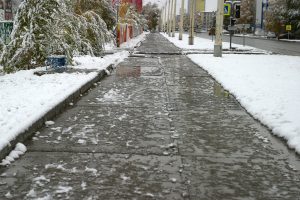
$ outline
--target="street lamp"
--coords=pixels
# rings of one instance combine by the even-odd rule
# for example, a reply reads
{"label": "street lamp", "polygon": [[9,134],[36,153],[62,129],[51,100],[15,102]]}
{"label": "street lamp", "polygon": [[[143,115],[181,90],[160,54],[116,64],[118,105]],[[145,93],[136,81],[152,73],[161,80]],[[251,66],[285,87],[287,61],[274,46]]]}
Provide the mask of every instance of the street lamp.
{"label": "street lamp", "polygon": [[171,1],[173,0],[169,0],[168,9],[168,36],[171,37]]}
{"label": "street lamp", "polygon": [[174,11],[173,16],[173,32],[172,37],[175,37],[176,21],[176,8],[177,0],[174,0],[174,9],[173,13]]}
{"label": "street lamp", "polygon": [[181,8],[180,23],[180,29],[179,36],[179,40],[182,40],[183,34],[183,26],[184,12],[184,0],[182,0],[181,4]]}

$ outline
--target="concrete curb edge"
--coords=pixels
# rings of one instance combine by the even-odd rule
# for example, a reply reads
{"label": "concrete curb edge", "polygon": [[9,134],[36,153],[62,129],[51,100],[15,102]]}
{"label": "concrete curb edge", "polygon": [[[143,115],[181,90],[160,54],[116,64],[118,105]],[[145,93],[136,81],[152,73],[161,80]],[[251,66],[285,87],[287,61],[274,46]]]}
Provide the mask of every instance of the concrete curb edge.
{"label": "concrete curb edge", "polygon": [[110,64],[105,70],[101,70],[96,77],[91,80],[83,85],[70,95],[62,101],[60,102],[43,116],[32,124],[26,131],[22,132],[4,148],[0,150],[0,163],[15,147],[17,143],[22,143],[34,135],[36,131],[37,131],[44,126],[45,122],[51,119],[52,119],[60,114],[65,111],[65,110],[69,105],[71,103],[79,99],[81,94],[85,93],[86,92],[92,87],[94,83],[98,82],[105,78],[107,75],[106,70],[110,71],[110,72],[114,70],[114,64]]}

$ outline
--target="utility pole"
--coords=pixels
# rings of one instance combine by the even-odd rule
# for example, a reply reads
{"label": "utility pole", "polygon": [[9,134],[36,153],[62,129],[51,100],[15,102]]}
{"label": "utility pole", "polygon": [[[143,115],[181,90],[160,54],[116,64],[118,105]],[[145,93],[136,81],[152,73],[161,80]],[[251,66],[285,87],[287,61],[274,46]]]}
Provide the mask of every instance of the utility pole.
{"label": "utility pole", "polygon": [[194,16],[195,4],[195,0],[190,0],[190,21],[189,36],[189,45],[193,45],[194,43]]}
{"label": "utility pole", "polygon": [[172,37],[175,37],[176,23],[177,19],[176,21],[176,8],[177,0],[174,0],[174,4],[173,19],[173,32]]}
{"label": "utility pole", "polygon": [[214,48],[214,57],[222,57],[222,35],[223,25],[224,7],[224,0],[218,0],[218,6],[216,20],[216,28],[215,32],[216,36]]}
{"label": "utility pole", "polygon": [[183,34],[183,27],[184,13],[184,0],[182,0],[181,4],[181,8],[180,23],[179,38],[179,40],[182,40]]}
{"label": "utility pole", "polygon": [[168,36],[171,37],[171,1],[173,0],[169,0],[168,13]]}

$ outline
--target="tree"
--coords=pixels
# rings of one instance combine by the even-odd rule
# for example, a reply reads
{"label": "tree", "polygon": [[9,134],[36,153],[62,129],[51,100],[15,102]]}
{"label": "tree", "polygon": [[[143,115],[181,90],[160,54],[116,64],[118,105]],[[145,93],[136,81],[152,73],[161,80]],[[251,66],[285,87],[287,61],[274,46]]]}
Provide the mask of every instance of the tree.
{"label": "tree", "polygon": [[253,24],[255,23],[254,18],[255,20],[255,11],[256,1],[254,0],[245,0],[241,1],[241,13],[240,11],[241,16],[239,20],[238,18],[238,23],[243,24]]}
{"label": "tree", "polygon": [[157,4],[147,3],[143,8],[142,14],[146,17],[145,18],[147,21],[148,28],[151,30],[155,30],[158,24],[158,20],[160,16],[160,14],[159,16],[160,11]]}
{"label": "tree", "polygon": [[278,34],[285,31],[285,25],[287,24],[291,24],[292,26],[292,32],[293,32],[300,28],[300,1],[298,0],[274,0],[272,1],[274,2],[270,3],[268,11],[266,13],[266,24],[267,30],[272,31]]}
{"label": "tree", "polygon": [[[112,35],[108,30],[105,21],[94,11],[75,3],[71,0],[25,0],[20,6],[14,22],[14,27],[11,37],[11,41],[8,45],[4,47],[2,54],[0,58],[0,63],[3,65],[6,72],[11,72],[22,69],[28,69],[43,65],[48,55],[55,54],[61,54],[66,55],[69,63],[72,63],[72,58],[74,54],[81,54],[98,55],[102,52],[104,44],[112,39]],[[80,11],[78,14],[74,11]]]}
{"label": "tree", "polygon": [[111,30],[112,30],[115,25],[116,21],[116,13],[114,9],[112,8],[111,1],[109,0],[77,0],[74,6],[74,11],[76,14],[81,15],[86,12],[88,11],[92,11],[97,14],[103,19],[106,24],[108,29]]}
{"label": "tree", "polygon": [[50,36],[53,30],[51,26],[55,22],[56,16],[60,14],[61,11],[59,3],[57,0],[43,0],[39,1],[31,0],[27,0],[20,5],[18,13],[17,13],[13,31],[11,36],[12,40],[8,45],[4,47],[3,52],[0,59],[5,71],[9,72],[13,71],[17,69],[26,69],[31,68],[32,65],[40,64],[46,59],[44,59],[49,50],[49,42],[51,41]]}

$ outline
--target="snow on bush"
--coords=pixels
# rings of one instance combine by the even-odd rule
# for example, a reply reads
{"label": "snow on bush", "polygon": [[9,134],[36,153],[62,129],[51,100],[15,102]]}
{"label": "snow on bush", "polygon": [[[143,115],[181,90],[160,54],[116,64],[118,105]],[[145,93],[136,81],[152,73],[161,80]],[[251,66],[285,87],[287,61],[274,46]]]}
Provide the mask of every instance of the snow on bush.
{"label": "snow on bush", "polygon": [[[0,62],[6,72],[11,72],[23,69],[29,69],[44,65],[47,56],[52,54],[59,55],[66,55],[69,63],[72,63],[72,59],[73,55],[100,55],[106,42],[112,40],[112,35],[108,30],[106,24],[99,14],[92,10],[82,11],[76,14],[76,10],[80,9],[80,5],[77,5],[76,2],[72,2],[61,0],[29,0],[23,1],[20,6],[14,22],[14,26],[11,38],[11,42],[3,48],[2,54],[0,58]],[[106,10],[112,8],[105,6]]]}

